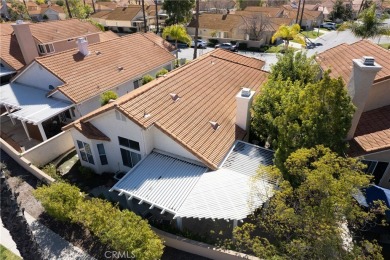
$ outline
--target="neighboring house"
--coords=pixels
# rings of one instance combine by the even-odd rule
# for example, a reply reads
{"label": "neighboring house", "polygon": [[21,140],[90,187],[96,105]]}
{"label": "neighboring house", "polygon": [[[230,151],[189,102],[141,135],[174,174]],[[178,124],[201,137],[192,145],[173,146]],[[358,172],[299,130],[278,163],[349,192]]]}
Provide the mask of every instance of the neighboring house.
{"label": "neighboring house", "polygon": [[28,2],[27,4],[28,10],[28,12],[30,16],[33,21],[58,20],[65,20],[66,18],[66,14],[64,8],[58,5],[52,4],[45,4],[37,5],[36,3],[32,2]]}
{"label": "neighboring house", "polygon": [[[141,204],[144,202],[159,209],[162,214],[166,212],[172,214],[174,218],[191,217],[241,220],[267,199],[267,195],[252,204],[253,208],[248,207],[249,181],[260,164],[272,164],[273,152],[241,141],[248,138],[251,102],[269,75],[260,69],[264,65],[263,61],[219,49],[201,56],[197,59],[98,109],[63,128],[66,132],[70,130],[82,165],[91,168],[97,173],[110,172],[129,172],[111,189],[126,195],[128,200],[135,199]],[[264,182],[263,190],[271,193],[269,184]]]}
{"label": "neighboring house", "polygon": [[[204,13],[199,15],[199,36],[206,39],[211,38],[225,39],[237,41],[250,40],[254,40],[256,41],[256,47],[262,44],[266,44],[270,42],[272,36],[281,24],[291,24],[292,20],[288,18],[268,17],[268,13],[261,13],[243,11],[233,14],[218,14]],[[250,33],[253,23],[263,27],[260,40],[255,40],[258,37]],[[187,27],[188,34],[193,35],[195,34],[195,29],[196,21],[193,19]]]}
{"label": "neighboring house", "polygon": [[4,84],[8,82],[12,76],[16,74],[19,70],[23,68],[25,64],[26,64],[21,51],[15,35],[13,33],[13,29],[11,25],[12,24],[4,23],[0,25],[0,32],[1,36],[0,41],[1,39],[0,58],[0,76],[1,84]]}
{"label": "neighboring house", "polygon": [[35,23],[25,23],[21,21],[12,25],[13,30],[24,58],[25,64],[29,63],[36,57],[43,56],[56,53],[75,48],[77,47],[76,39],[81,37],[86,39],[90,43],[100,42],[102,39],[101,37],[107,38],[106,35],[102,36],[104,33],[87,21],[81,21],[77,19],[70,19],[70,20]]}
{"label": "neighboring house", "polygon": [[[249,6],[244,9],[245,12],[260,13],[266,14],[268,17],[272,17],[279,18],[283,16],[283,13],[284,9],[280,7],[267,7],[253,6]],[[239,13],[239,11],[235,12],[238,13]]]}
{"label": "neighboring house", "polygon": [[[92,20],[102,25],[107,29],[120,33],[131,33],[136,32],[143,31],[144,25],[143,14],[141,5],[129,5],[125,7],[118,7],[111,11],[101,11],[94,14],[91,17]],[[147,27],[155,24],[155,6],[145,6],[145,10],[147,22]],[[161,13],[161,18],[159,14],[159,21],[165,20],[166,16]],[[162,12],[161,8],[158,6],[158,13]]]}
{"label": "neighboring house", "polygon": [[[349,155],[355,157],[359,156],[363,158],[368,167],[366,171],[372,173],[375,177],[375,183],[386,188],[390,188],[390,94],[390,51],[366,40],[364,40],[351,44],[342,44],[326,51],[318,55],[316,59],[324,70],[331,68],[331,77],[340,77],[346,83],[353,102],[356,107],[356,111],[352,122],[352,126],[348,136],[350,143],[350,148]],[[380,65],[381,69],[376,66],[363,66],[359,60],[355,60],[351,65],[351,59],[360,59],[364,56],[370,56],[374,58],[376,63]]]}
{"label": "neighboring house", "polygon": [[[301,25],[302,29],[306,30],[310,30],[314,28],[314,27],[318,27],[323,23],[324,19],[324,15],[322,11],[317,11],[309,10],[305,8],[303,13]],[[283,6],[284,10],[283,11],[283,16],[284,18],[288,18],[296,20],[298,11],[296,10],[298,9],[291,7],[293,6]],[[297,23],[300,21],[301,17],[301,13],[299,13],[298,21]]]}
{"label": "neighboring house", "polygon": [[[78,38],[78,48],[52,55],[36,58],[23,69],[10,83],[1,87],[0,104],[6,107],[9,112],[8,116],[25,124],[35,125],[39,131],[31,131],[25,126],[26,135],[32,138],[45,141],[49,135],[44,126],[54,120],[59,124],[68,123],[100,107],[100,94],[110,90],[121,96],[137,88],[142,84],[141,79],[144,75],[149,74],[153,76],[164,67],[169,70],[173,69],[174,56],[164,48],[160,46],[160,42],[151,40],[143,34],[139,33],[124,37],[116,38],[100,43],[90,44],[83,38]],[[39,97],[30,100],[25,98],[30,95]],[[39,106],[31,107],[31,102],[39,104]],[[57,100],[59,105],[53,104],[52,100]],[[37,120],[32,119],[40,116]],[[18,95],[22,95],[19,99]]]}

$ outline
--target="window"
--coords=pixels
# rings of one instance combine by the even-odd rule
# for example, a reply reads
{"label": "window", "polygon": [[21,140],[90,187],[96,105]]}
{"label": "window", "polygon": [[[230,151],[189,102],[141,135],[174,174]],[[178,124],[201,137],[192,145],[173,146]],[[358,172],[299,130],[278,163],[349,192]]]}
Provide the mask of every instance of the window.
{"label": "window", "polygon": [[134,86],[134,90],[135,89],[139,88],[142,84],[142,79],[138,79],[133,82]]}
{"label": "window", "polygon": [[101,165],[107,165],[108,163],[105,151],[104,146],[103,144],[97,144],[97,147],[99,154]]}
{"label": "window", "polygon": [[118,137],[119,145],[130,149],[135,150],[133,151],[122,148],[120,148],[123,164],[123,165],[127,166],[131,168],[135,166],[141,159],[141,155],[138,153],[134,151],[139,151],[140,151],[140,147],[139,142],[138,142],[128,139],[122,137]]}
{"label": "window", "polygon": [[90,145],[86,143],[82,142],[78,140],[77,139],[77,144],[79,149],[80,155],[82,160],[91,164],[94,164],[94,161],[90,147]]}
{"label": "window", "polygon": [[127,166],[131,168],[135,166],[141,159],[141,158],[140,154],[134,152],[121,148],[120,148],[123,164],[123,165]]}
{"label": "window", "polygon": [[54,48],[53,44],[38,44],[38,48],[40,53],[42,54],[46,54],[54,52]]}
{"label": "window", "polygon": [[138,142],[121,137],[118,137],[119,143],[122,146],[124,146],[131,149],[138,151],[140,151],[140,147],[139,142]]}
{"label": "window", "polygon": [[367,168],[363,171],[366,173],[371,174],[374,176],[374,180],[375,184],[379,184],[380,181],[389,164],[388,162],[373,161],[367,160],[361,160],[361,162],[367,165]]}
{"label": "window", "polygon": [[49,85],[49,90],[53,90],[54,88],[54,86],[53,85]]}

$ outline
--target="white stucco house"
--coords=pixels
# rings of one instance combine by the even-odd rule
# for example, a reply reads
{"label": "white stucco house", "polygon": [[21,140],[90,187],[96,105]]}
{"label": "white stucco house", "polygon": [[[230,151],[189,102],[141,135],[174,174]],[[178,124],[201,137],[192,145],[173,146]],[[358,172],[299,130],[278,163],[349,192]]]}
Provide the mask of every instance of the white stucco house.
{"label": "white stucco house", "polygon": [[[58,125],[64,125],[100,107],[100,95],[109,90],[114,91],[120,96],[130,92],[137,88],[142,84],[140,80],[146,74],[154,75],[163,68],[172,70],[175,57],[158,42],[153,41],[151,37],[146,37],[142,32],[125,37],[117,38],[89,45],[85,38],[77,38],[78,48],[52,55],[34,58],[23,70],[12,79],[11,83],[0,87],[1,94],[0,104],[8,110],[7,116],[15,120],[21,121],[29,138],[45,141],[48,137],[48,130],[43,127],[53,121]],[[42,115],[36,120],[32,119],[38,115]],[[30,100],[29,96],[35,98]]]}
{"label": "white stucco house", "polygon": [[[273,152],[245,142],[249,129],[249,109],[254,96],[258,92],[268,76],[267,72],[262,71],[263,61],[218,49],[203,56],[133,91],[64,127],[65,132],[70,130],[82,165],[93,169],[96,173],[113,172],[123,172],[127,173],[111,190],[125,195],[129,201],[134,200],[141,204],[146,203],[152,208],[157,208],[163,213],[172,214],[173,218],[211,218],[241,221],[269,197],[256,198],[250,207],[247,202],[250,192],[249,182],[260,164],[272,164]],[[272,185],[265,181],[260,184],[262,192],[270,194]]]}

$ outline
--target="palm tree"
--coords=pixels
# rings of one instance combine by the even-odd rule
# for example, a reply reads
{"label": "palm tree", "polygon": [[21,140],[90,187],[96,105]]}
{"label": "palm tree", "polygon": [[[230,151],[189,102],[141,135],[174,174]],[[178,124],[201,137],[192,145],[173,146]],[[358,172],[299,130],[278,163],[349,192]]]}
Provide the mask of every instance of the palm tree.
{"label": "palm tree", "polygon": [[305,45],[305,40],[299,35],[300,31],[300,27],[298,24],[294,24],[290,26],[285,25],[281,25],[272,37],[272,43],[273,41],[274,43],[277,38],[282,38],[280,39],[284,40],[285,46],[284,46],[286,51],[287,50],[289,45],[290,40],[294,40],[301,44]]}
{"label": "palm tree", "polygon": [[375,2],[367,9],[362,12],[359,16],[359,21],[355,21],[346,23],[338,29],[343,30],[347,28],[351,29],[352,33],[357,37],[366,38],[374,38],[378,36],[385,35],[390,36],[390,29],[382,24],[383,19],[376,16],[376,7]]}
{"label": "palm tree", "polygon": [[194,50],[193,59],[196,59],[197,57],[197,44],[199,28],[199,0],[196,0],[196,12],[195,16],[196,22],[195,32],[194,43]]}
{"label": "palm tree", "polygon": [[175,40],[176,54],[176,59],[178,59],[178,41],[180,41],[188,44],[189,46],[191,43],[192,38],[188,35],[184,26],[177,24],[173,24],[175,25],[168,26],[164,28],[162,36],[165,40],[168,37],[173,40]]}

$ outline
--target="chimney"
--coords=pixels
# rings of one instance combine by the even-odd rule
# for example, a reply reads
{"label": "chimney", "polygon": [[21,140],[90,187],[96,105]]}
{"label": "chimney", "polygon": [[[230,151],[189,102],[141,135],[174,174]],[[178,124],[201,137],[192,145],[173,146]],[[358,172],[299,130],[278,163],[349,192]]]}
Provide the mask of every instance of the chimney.
{"label": "chimney", "polygon": [[237,109],[236,112],[236,125],[237,125],[244,130],[249,130],[250,116],[250,109],[255,91],[250,91],[252,90],[248,88],[244,88],[240,90],[240,91],[236,96]]}
{"label": "chimney", "polygon": [[85,56],[87,56],[89,54],[88,47],[88,41],[84,38],[81,37],[77,39],[77,43],[79,50],[79,52],[83,54]]}
{"label": "chimney", "polygon": [[37,46],[33,37],[30,30],[29,24],[25,23],[21,20],[16,20],[16,24],[12,24],[13,29],[20,48],[24,59],[25,63],[28,64],[35,58],[39,56],[37,49]]}
{"label": "chimney", "polygon": [[356,110],[353,116],[351,127],[348,133],[347,138],[349,140],[353,138],[356,129],[362,113],[363,113],[368,95],[369,95],[375,76],[380,71],[382,67],[376,63],[373,57],[363,56],[363,59],[353,59],[353,69],[351,77],[348,84],[348,92],[351,97],[353,103],[356,108]]}

